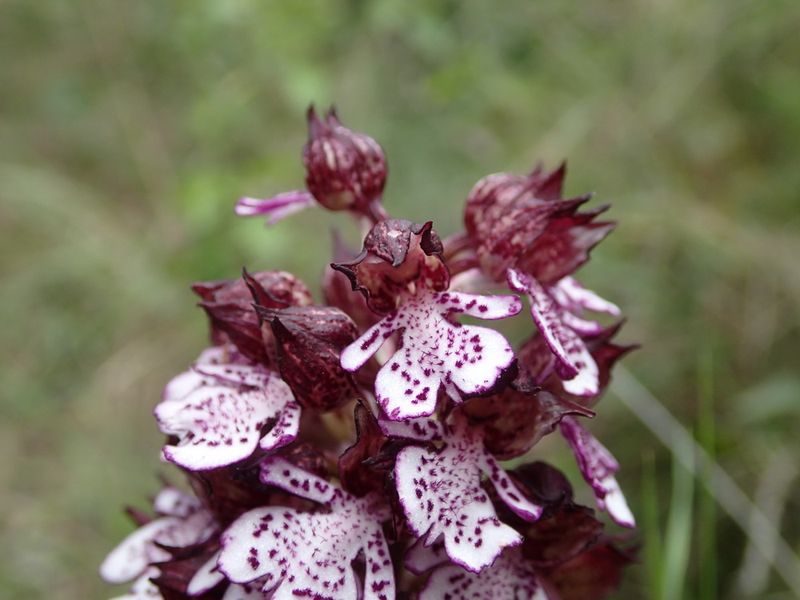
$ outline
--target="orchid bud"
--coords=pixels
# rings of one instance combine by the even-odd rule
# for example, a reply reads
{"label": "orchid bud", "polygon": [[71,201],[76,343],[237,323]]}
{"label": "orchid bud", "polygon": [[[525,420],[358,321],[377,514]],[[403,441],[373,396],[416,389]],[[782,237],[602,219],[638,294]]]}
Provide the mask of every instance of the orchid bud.
{"label": "orchid bud", "polygon": [[260,304],[272,308],[281,308],[291,306],[304,306],[312,303],[310,292],[304,283],[290,273],[279,271],[263,271],[250,275],[245,271],[242,279],[194,283],[192,290],[203,300],[199,304],[206,312],[210,318],[212,340],[218,344],[223,343],[228,340],[247,358],[257,363],[266,364],[270,362],[269,351],[271,343],[265,343],[258,316],[252,306],[254,299]]}
{"label": "orchid bud", "polygon": [[292,390],[298,402],[305,408],[321,410],[331,410],[354,398],[357,393],[351,375],[340,366],[340,354],[343,348],[353,342],[358,334],[355,324],[346,314],[333,307],[291,307],[278,310],[257,305],[258,314],[264,323],[271,327],[277,350],[277,367],[283,379]]}
{"label": "orchid bud", "polygon": [[561,420],[568,415],[594,416],[592,411],[544,390],[520,390],[508,386],[500,393],[472,399],[464,405],[464,411],[472,423],[483,426],[485,446],[497,457],[504,460],[521,456],[533,447],[542,437],[553,432]]}
{"label": "orchid bud", "polygon": [[354,290],[362,291],[373,311],[384,313],[394,309],[405,294],[412,293],[419,287],[438,291],[448,288],[449,273],[441,257],[443,248],[438,234],[433,230],[431,222],[417,224],[402,219],[388,219],[375,224],[365,238],[362,252],[350,263],[333,263],[332,267],[348,276]]}
{"label": "orchid bud", "polygon": [[342,125],[332,108],[324,118],[319,118],[312,106],[308,111],[309,139],[303,150],[303,161],[306,168],[306,186],[319,204],[330,210],[343,210],[348,209],[369,215],[373,210],[373,204],[380,199],[386,181],[387,167],[384,153],[376,141],[367,135],[350,130]]}

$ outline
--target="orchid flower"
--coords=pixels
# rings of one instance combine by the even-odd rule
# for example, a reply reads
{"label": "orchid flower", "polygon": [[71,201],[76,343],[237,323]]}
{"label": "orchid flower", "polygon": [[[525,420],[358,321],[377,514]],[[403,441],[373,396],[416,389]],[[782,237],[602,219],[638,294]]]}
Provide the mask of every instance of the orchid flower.
{"label": "orchid flower", "polygon": [[[376,140],[343,126],[333,108],[323,115],[308,109],[309,138],[303,149],[306,187],[265,199],[241,198],[235,211],[242,216],[265,215],[269,224],[312,206],[355,218],[362,249],[338,238],[322,279],[322,305],[299,277],[281,270],[242,271],[241,278],[198,282],[191,286],[208,318],[210,345],[186,371],[169,381],[153,413],[165,439],[161,457],[186,475],[192,494],[168,486],[154,499],[154,517],[131,511],[139,526],[104,560],[100,574],[111,583],[133,582],[126,600],[238,600],[308,598],[320,600],[483,600],[601,600],[618,586],[624,567],[635,559],[618,535],[605,533],[605,515],[576,503],[568,477],[541,459],[556,448],[539,442],[558,430],[566,440],[599,506],[616,524],[633,528],[635,521],[617,482],[618,461],[577,419],[603,417],[597,406],[616,361],[635,347],[615,341],[624,319],[607,326],[594,318],[594,312],[620,318],[620,308],[577,283],[575,272],[587,262],[591,251],[616,225],[600,219],[607,207],[584,209],[590,195],[562,198],[565,165],[548,172],[539,166],[526,175],[498,173],[482,178],[471,190],[464,209],[464,229],[442,239],[431,223],[390,217],[381,204],[387,175],[386,158]],[[503,335],[494,324],[519,314],[527,297],[533,319],[506,321]]]}

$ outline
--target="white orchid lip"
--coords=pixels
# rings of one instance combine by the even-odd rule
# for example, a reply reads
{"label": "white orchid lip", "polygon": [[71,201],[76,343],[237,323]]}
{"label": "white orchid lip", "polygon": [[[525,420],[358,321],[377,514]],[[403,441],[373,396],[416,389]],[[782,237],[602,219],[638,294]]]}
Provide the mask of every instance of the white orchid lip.
{"label": "white orchid lip", "polygon": [[[334,485],[279,458],[271,458],[262,463],[262,480],[290,492],[328,507],[330,512],[301,512],[290,508],[275,506],[253,509],[240,517],[223,533],[219,569],[234,583],[247,583],[259,578],[264,581],[263,591],[272,591],[280,597],[305,596],[324,598],[356,598],[358,588],[364,589],[364,599],[380,600],[394,597],[394,573],[382,527],[388,513],[375,508],[375,498],[356,498]],[[359,585],[351,564],[362,552],[366,563],[363,585]]]}
{"label": "white orchid lip", "polygon": [[[154,412],[161,431],[178,439],[177,444],[167,444],[162,452],[165,459],[189,470],[205,470],[223,467],[247,459],[259,447],[263,450],[273,450],[292,442],[297,436],[301,411],[288,386],[274,373],[262,367],[247,364],[213,363],[197,362],[189,372],[180,375],[168,385],[169,391]],[[204,355],[217,358],[216,354]]]}
{"label": "white orchid lip", "polygon": [[[464,419],[457,416],[452,426],[443,426],[439,431],[443,446],[437,450],[428,447],[408,446],[398,454],[394,472],[399,497],[409,524],[416,535],[424,537],[428,546],[442,539],[447,554],[452,561],[468,570],[477,572],[491,564],[504,548],[520,544],[523,536],[499,520],[489,497],[481,485],[482,475],[488,476],[501,500],[520,517],[529,521],[536,521],[541,515],[541,508],[527,499],[521,491],[483,446],[479,433],[468,428]],[[420,427],[419,430],[432,432],[435,428],[430,425]]]}
{"label": "white orchid lip", "polygon": [[431,415],[435,410],[439,388],[444,388],[451,399],[461,403],[463,396],[489,392],[514,360],[514,350],[502,335],[491,329],[469,325],[461,325],[450,320],[450,315],[458,313],[485,319],[503,319],[521,312],[521,304],[516,296],[483,296],[450,291],[440,292],[421,291],[418,295],[412,296],[394,312],[385,317],[341,353],[341,365],[347,370],[356,371],[397,331],[401,331],[402,346],[381,368],[375,382],[375,396],[390,419],[399,420]]}

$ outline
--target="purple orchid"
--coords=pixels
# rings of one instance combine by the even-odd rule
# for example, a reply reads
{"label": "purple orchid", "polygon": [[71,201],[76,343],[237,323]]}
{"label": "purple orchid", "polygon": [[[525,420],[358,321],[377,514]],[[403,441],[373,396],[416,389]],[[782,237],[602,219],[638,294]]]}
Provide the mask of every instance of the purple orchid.
{"label": "purple orchid", "polygon": [[[155,408],[155,415],[162,433],[177,437],[177,443],[165,446],[162,453],[165,459],[191,470],[213,469],[232,464],[247,458],[259,447],[263,450],[270,450],[286,445],[296,438],[301,410],[287,385],[274,373],[260,366],[249,364],[212,364],[197,362],[190,371],[179,376],[168,385],[164,400]],[[264,432],[269,423],[273,424]]]}
{"label": "purple orchid", "polygon": [[[155,499],[153,518],[131,510],[138,527],[105,559],[100,573],[111,582],[135,581],[126,597],[132,600],[235,600],[313,598],[318,600],[465,599],[601,600],[614,590],[632,558],[591,508],[576,504],[567,476],[538,459],[553,448],[539,441],[557,430],[564,436],[601,509],[618,525],[634,527],[634,518],[617,483],[618,461],[578,422],[578,417],[599,418],[598,401],[610,381],[613,364],[634,347],[614,341],[624,321],[607,326],[590,316],[596,312],[620,318],[620,308],[579,285],[573,275],[615,225],[598,217],[608,208],[583,209],[590,196],[562,199],[564,166],[549,172],[539,168],[524,176],[501,173],[482,178],[468,195],[463,230],[441,240],[431,223],[390,217],[380,204],[386,180],[386,159],[377,141],[342,126],[333,110],[322,117],[309,110],[309,139],[303,150],[306,187],[265,200],[241,199],[236,210],[241,215],[264,214],[272,222],[312,205],[354,217],[364,236],[357,254],[339,238],[321,284],[325,306],[316,303],[308,285],[287,271],[243,271],[240,279],[199,282],[192,287],[208,317],[211,344],[188,370],[169,381],[154,413],[166,441],[161,455],[186,475],[192,494],[166,488]],[[489,323],[520,314],[522,295],[529,300],[532,319],[509,321],[517,347]],[[496,295],[503,286],[519,295]],[[499,462],[514,459],[514,469]]]}
{"label": "purple orchid", "polygon": [[194,545],[204,541],[214,534],[217,525],[212,515],[193,498],[173,488],[165,488],[155,498],[153,507],[158,516],[143,525],[123,540],[106,558],[100,568],[101,577],[111,583],[123,583],[138,578],[133,594],[151,593],[152,587],[146,582],[156,574],[157,568],[149,566],[170,559],[171,555],[167,547],[185,547]]}
{"label": "purple orchid", "polygon": [[[427,546],[442,537],[447,554],[453,562],[473,572],[477,572],[492,563],[504,547],[518,545],[523,540],[519,533],[499,520],[488,495],[481,485],[481,476],[486,475],[492,483],[500,499],[521,518],[532,521],[540,516],[541,508],[529,501],[484,447],[479,431],[469,428],[464,419],[456,416],[452,424],[442,426],[439,432],[443,445],[437,449],[409,445],[398,454],[395,469],[395,476],[398,494],[410,527],[417,536],[425,536]],[[419,427],[422,432],[435,434],[435,425]]]}
{"label": "purple orchid", "polygon": [[230,526],[222,538],[223,548],[219,562],[221,571],[233,582],[247,583],[261,577],[265,582],[263,589],[274,592],[274,598],[305,596],[320,598],[357,598],[359,586],[351,564],[361,552],[365,561],[363,599],[385,600],[394,597],[394,574],[381,524],[389,514],[370,497],[359,499],[319,477],[298,468],[284,459],[266,459],[262,466],[263,481],[328,507],[330,512],[304,512],[277,506],[256,509],[246,513]]}
{"label": "purple orchid", "polygon": [[402,345],[379,371],[375,383],[375,393],[379,403],[390,418],[397,420],[429,415],[434,412],[440,386],[455,402],[461,402],[463,396],[489,392],[514,359],[513,349],[502,335],[491,329],[455,323],[448,318],[454,312],[485,319],[503,319],[517,314],[521,309],[520,301],[514,296],[482,296],[452,292],[423,292],[410,298],[395,311],[382,319],[342,352],[341,364],[348,371],[356,371],[379,349],[394,332],[401,330]]}
{"label": "purple orchid", "polygon": [[532,277],[513,269],[508,269],[508,284],[511,289],[527,295],[530,301],[531,313],[541,335],[555,358],[555,367],[563,383],[563,389],[574,396],[596,397],[600,390],[600,371],[582,336],[597,335],[604,328],[598,323],[582,319],[581,314],[584,308],[619,315],[619,310],[616,306],[577,284],[572,278],[566,278],[547,289]]}

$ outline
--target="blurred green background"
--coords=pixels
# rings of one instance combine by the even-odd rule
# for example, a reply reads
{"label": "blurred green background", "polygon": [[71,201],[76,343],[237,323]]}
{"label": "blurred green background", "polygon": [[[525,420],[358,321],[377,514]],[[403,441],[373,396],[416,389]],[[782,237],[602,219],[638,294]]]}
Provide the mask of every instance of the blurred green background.
{"label": "blurred green background", "polygon": [[[205,344],[205,320],[187,286],[193,280],[238,276],[241,267],[288,269],[314,282],[328,258],[328,227],[345,219],[312,210],[266,231],[260,221],[236,219],[231,209],[238,195],[265,195],[302,185],[299,153],[306,134],[303,113],[308,103],[336,103],[345,123],[380,140],[391,162],[386,205],[395,216],[434,220],[443,235],[458,229],[462,200],[478,177],[498,170],[526,171],[538,158],[550,165],[569,159],[568,193],[596,190],[599,203],[610,201],[621,227],[597,251],[581,279],[622,306],[630,319],[621,339],[644,344],[624,364],[717,458],[797,552],[800,541],[800,485],[797,480],[800,325],[800,4],[795,0],[671,0],[458,2],[454,0],[281,2],[200,0],[123,2],[6,0],[0,4],[0,321],[2,325],[0,444],[0,596],[11,598],[103,598],[113,592],[95,576],[99,560],[131,529],[120,507],[144,502],[158,485],[160,442],[151,413],[165,380],[185,366]],[[630,571],[620,598],[791,598],[787,585],[748,550],[751,538],[719,508],[705,489],[703,472],[695,482],[613,392],[603,402],[594,430],[624,464],[620,478],[642,526],[643,561]]]}

